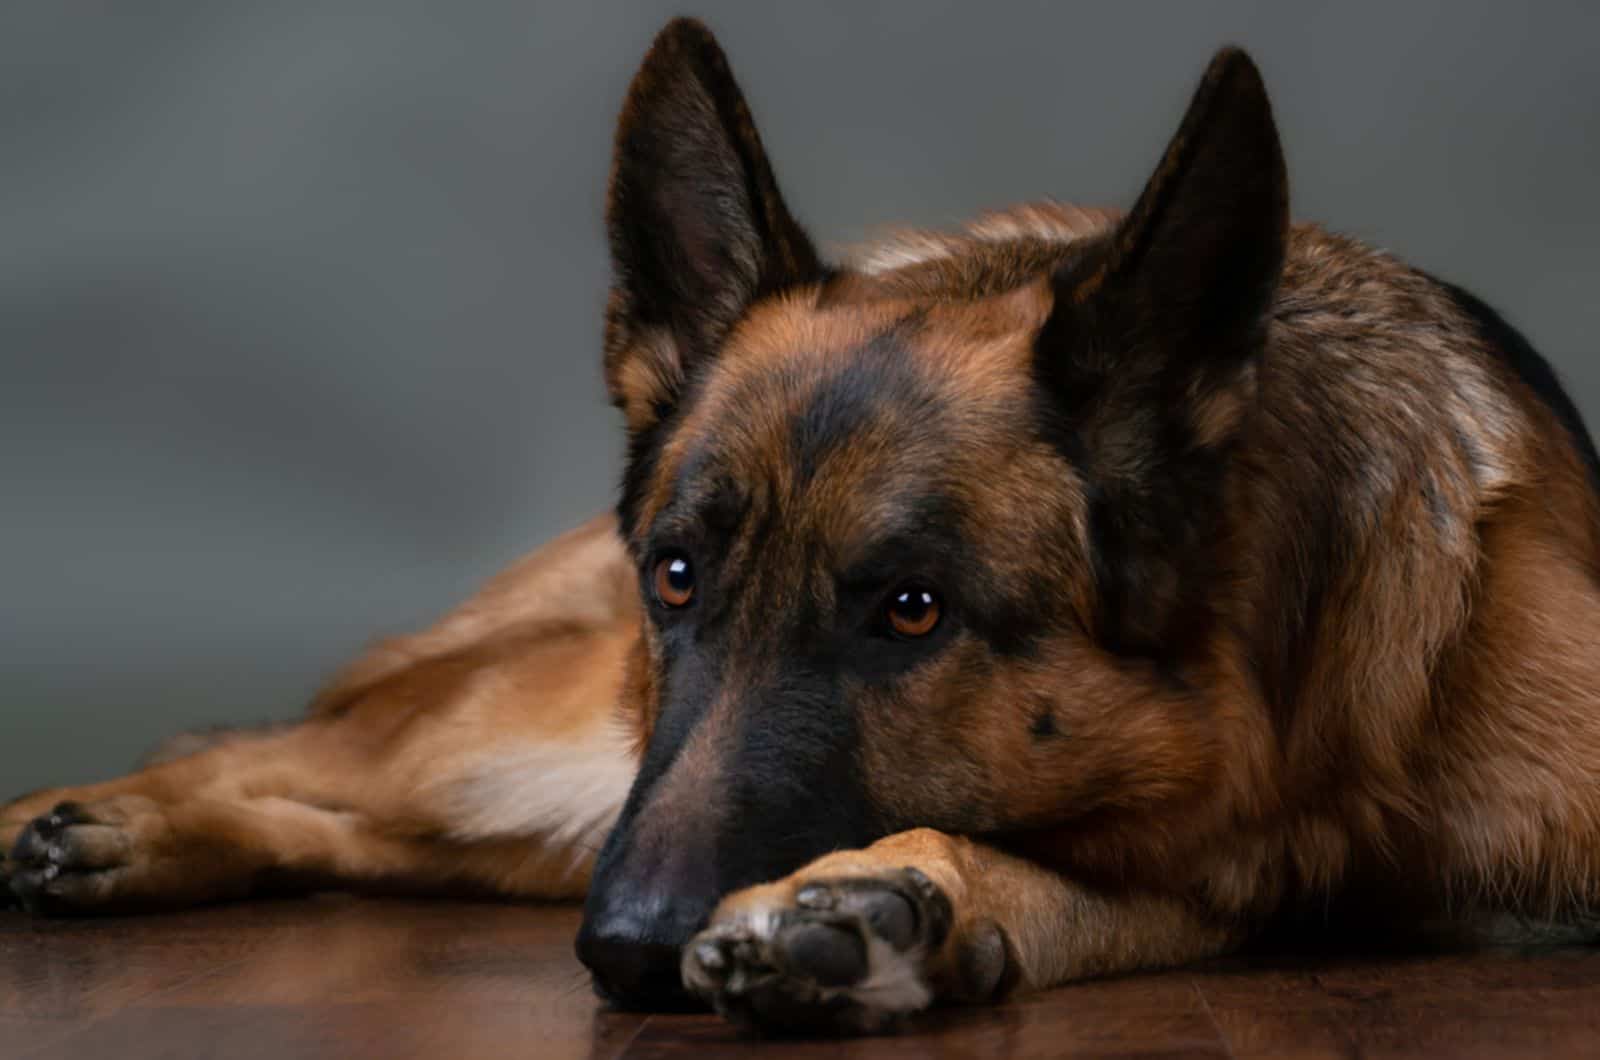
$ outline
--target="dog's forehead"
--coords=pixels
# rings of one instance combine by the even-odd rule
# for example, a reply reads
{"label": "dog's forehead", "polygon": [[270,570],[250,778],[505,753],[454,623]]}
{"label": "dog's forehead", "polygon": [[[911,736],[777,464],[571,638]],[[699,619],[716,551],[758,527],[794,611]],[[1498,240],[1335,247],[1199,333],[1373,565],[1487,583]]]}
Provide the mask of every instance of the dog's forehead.
{"label": "dog's forehead", "polygon": [[807,524],[796,531],[821,533],[839,543],[885,536],[977,474],[1026,427],[1033,338],[1049,306],[1042,286],[982,299],[828,301],[811,289],[772,299],[751,311],[702,381],[682,421],[663,447],[645,509],[709,510],[759,501]]}

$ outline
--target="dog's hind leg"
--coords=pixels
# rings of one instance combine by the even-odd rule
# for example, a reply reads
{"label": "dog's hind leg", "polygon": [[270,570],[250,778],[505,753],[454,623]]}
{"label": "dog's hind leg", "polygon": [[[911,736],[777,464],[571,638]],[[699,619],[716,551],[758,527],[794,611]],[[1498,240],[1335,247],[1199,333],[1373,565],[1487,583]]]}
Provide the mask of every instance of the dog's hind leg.
{"label": "dog's hind leg", "polygon": [[634,771],[632,739],[616,723],[616,703],[637,632],[636,595],[608,523],[598,523],[558,542],[512,570],[428,633],[382,646],[351,668],[299,725],[207,737],[197,749],[104,784],[39,792],[0,809],[0,874],[24,903],[41,912],[72,912],[179,905],[249,894],[262,889],[324,887],[557,898],[582,894],[596,849],[621,805]]}

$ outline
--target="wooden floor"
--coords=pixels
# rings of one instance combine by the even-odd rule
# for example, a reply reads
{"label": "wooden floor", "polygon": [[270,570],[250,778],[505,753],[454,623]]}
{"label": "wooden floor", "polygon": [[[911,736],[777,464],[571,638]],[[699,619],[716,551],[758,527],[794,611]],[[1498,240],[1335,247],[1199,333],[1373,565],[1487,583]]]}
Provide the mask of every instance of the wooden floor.
{"label": "wooden floor", "polygon": [[899,1037],[852,1041],[761,1042],[708,1015],[643,1015],[608,1011],[596,1002],[570,948],[578,913],[573,909],[333,899],[246,905],[135,919],[39,922],[0,912],[0,1057],[226,1057],[231,1058],[371,1057],[458,1060],[477,1057],[584,1058],[719,1057],[758,1052],[767,1057],[1352,1056],[1600,1056],[1600,950],[1567,950],[1531,955],[1488,953],[1394,960],[1254,961],[1080,985],[997,1007],[936,1012]]}

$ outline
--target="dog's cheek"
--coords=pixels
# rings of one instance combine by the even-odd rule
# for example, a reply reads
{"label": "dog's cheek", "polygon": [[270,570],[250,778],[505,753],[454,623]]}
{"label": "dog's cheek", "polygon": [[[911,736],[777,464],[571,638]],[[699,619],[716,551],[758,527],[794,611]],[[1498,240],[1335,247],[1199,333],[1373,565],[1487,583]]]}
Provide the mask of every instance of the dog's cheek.
{"label": "dog's cheek", "polygon": [[872,802],[895,828],[930,827],[952,832],[980,832],[992,829],[1005,815],[1005,795],[996,791],[995,774],[1015,765],[1018,747],[1011,745],[1007,735],[1020,717],[1001,690],[1011,684],[996,676],[993,655],[980,644],[969,642],[951,647],[890,687],[864,690],[855,699],[863,772]]}
{"label": "dog's cheek", "polygon": [[1189,797],[1215,777],[1220,752],[1205,705],[1151,673],[1110,660],[1080,635],[1064,634],[1041,642],[1038,651],[1025,658],[1006,658],[975,644],[904,682],[893,694],[879,693],[861,701],[861,752],[872,799],[900,827],[931,827],[958,832],[1046,828],[1079,821],[1103,807],[1158,807]]}

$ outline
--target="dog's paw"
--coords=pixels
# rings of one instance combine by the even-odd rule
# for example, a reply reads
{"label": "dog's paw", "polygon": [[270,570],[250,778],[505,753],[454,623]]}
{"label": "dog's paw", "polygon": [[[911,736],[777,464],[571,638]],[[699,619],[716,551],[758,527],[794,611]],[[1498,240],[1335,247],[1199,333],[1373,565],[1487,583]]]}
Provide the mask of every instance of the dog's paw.
{"label": "dog's paw", "polygon": [[864,876],[805,880],[789,886],[753,888],[747,901],[737,894],[685,948],[682,960],[684,985],[729,1019],[766,1030],[803,1034],[870,1033],[892,1029],[905,1015],[928,1007],[936,993],[935,980],[952,923],[952,906],[947,896],[919,870],[906,868]]}
{"label": "dog's paw", "polygon": [[66,801],[25,825],[13,844],[8,858],[10,891],[25,909],[36,915],[68,915],[105,906],[117,893],[119,881],[133,863],[137,820],[148,800],[120,799],[89,807]]}
{"label": "dog's paw", "polygon": [[63,799],[54,797],[48,792],[33,792],[0,804],[0,910],[21,907],[21,900],[13,886],[13,879],[18,867],[12,856],[12,851],[23,832],[27,830],[35,818]]}

